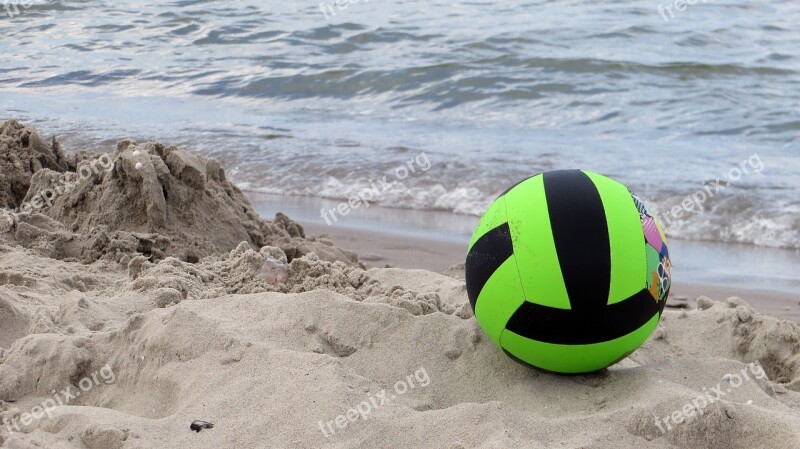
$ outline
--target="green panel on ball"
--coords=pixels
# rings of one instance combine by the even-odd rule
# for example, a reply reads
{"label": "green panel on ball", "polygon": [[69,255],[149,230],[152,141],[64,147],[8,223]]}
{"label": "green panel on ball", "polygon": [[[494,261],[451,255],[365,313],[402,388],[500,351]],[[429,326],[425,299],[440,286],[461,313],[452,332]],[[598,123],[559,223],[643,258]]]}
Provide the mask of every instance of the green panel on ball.
{"label": "green panel on ball", "polygon": [[484,214],[472,236],[469,246],[470,250],[478,239],[489,231],[501,225],[507,221],[506,212],[505,197],[501,196],[491,205]]}
{"label": "green panel on ball", "polygon": [[539,175],[528,179],[516,186],[505,195],[508,221],[511,230],[514,252],[519,267],[524,267],[519,273],[525,295],[528,301],[546,306],[563,309],[571,309],[569,298],[558,261],[555,243],[553,239],[544,187],[543,176]]}
{"label": "green panel on ball", "polygon": [[615,304],[628,298],[640,291],[644,286],[642,280],[647,278],[647,263],[644,245],[644,237],[639,213],[629,190],[622,184],[610,178],[591,172],[583,170],[596,186],[601,197],[606,214],[611,255],[611,280],[608,301],[608,305]]}
{"label": "green panel on ball", "polygon": [[[515,256],[511,256],[494,272],[487,282],[478,298],[475,313],[485,332],[496,345],[500,348],[500,336],[513,313],[517,310],[524,300],[524,295],[519,280]],[[482,296],[492,295],[489,300],[481,300]]]}
{"label": "green panel on ball", "polygon": [[545,343],[520,336],[509,330],[503,332],[501,338],[501,347],[521,361],[541,369],[562,373],[573,374],[593,372],[605,368],[627,356],[644,343],[657,326],[660,317],[656,313],[647,323],[635,331],[616,339],[594,344],[578,345],[566,345]]}

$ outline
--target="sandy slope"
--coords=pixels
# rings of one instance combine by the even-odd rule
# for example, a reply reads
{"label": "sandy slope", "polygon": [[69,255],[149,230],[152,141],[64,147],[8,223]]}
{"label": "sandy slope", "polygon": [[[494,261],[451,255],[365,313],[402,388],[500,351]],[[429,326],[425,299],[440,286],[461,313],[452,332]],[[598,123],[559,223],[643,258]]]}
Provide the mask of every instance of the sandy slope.
{"label": "sandy slope", "polygon": [[[720,304],[701,297],[696,311],[667,311],[653,337],[629,358],[603,372],[581,376],[556,376],[521,366],[493,347],[477,326],[468,305],[463,281],[422,270],[383,269],[363,270],[348,252],[336,249],[324,240],[309,239],[285,216],[273,223],[220,207],[217,219],[206,209],[214,204],[194,201],[169,202],[170,191],[191,195],[223,195],[225,185],[181,178],[180,164],[170,165],[154,145],[142,146],[150,161],[163,160],[168,171],[140,177],[116,168],[37,215],[20,214],[0,230],[0,417],[0,448],[140,448],[425,447],[704,448],[800,447],[800,328],[796,323],[754,313],[748,305],[734,298]],[[198,216],[242,226],[247,238],[235,245],[200,226],[178,226],[186,217]],[[148,219],[150,201],[135,201],[147,191],[157,196],[159,185],[166,194],[162,218]],[[208,255],[199,255],[192,243],[200,238],[215,245]],[[214,423],[214,428],[192,433],[188,424],[197,419]],[[56,397],[66,404],[48,408],[49,416],[36,407]],[[103,218],[110,204],[130,219]],[[690,421],[678,424],[677,410],[696,411]],[[66,176],[55,170],[33,175],[33,187],[46,176]],[[125,143],[112,155],[116,164],[132,148]],[[82,394],[65,401],[63,391]]]}

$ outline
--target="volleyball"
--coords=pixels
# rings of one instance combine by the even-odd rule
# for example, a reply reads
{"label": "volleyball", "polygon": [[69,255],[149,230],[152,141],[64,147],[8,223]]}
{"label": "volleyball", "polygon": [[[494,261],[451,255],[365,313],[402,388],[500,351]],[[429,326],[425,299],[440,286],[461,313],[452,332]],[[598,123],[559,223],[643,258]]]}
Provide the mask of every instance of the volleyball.
{"label": "volleyball", "polygon": [[603,369],[625,358],[644,343],[656,327],[667,300],[671,283],[671,264],[663,228],[646,206],[622,184],[610,178],[585,170],[560,170],[541,173],[516,184],[494,201],[482,217],[471,239],[465,266],[467,293],[477,321],[493,343],[515,360],[545,370],[560,373],[585,373]]}

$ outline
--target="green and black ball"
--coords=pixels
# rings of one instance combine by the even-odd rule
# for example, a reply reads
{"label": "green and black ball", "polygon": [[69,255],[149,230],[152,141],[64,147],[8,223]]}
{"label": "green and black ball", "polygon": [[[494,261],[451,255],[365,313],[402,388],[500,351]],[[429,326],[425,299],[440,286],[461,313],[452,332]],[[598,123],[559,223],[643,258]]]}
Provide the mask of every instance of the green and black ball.
{"label": "green and black ball", "polygon": [[643,344],[656,327],[669,293],[671,278],[671,268],[666,239],[659,223],[638,198],[619,182],[598,174],[582,170],[561,170],[543,173],[524,180],[499,197],[484,214],[472,238],[466,262],[466,282],[469,299],[479,323],[491,340],[514,359],[542,369],[562,373],[585,373],[605,368],[624,358]]}

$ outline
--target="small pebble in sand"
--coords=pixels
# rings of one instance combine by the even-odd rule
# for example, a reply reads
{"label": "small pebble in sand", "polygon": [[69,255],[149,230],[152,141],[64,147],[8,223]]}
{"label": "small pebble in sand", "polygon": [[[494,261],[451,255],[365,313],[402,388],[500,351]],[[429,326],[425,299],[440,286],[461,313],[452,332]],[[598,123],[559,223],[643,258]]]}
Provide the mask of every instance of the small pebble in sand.
{"label": "small pebble in sand", "polygon": [[143,167],[142,163],[136,163],[134,168],[137,170],[141,170]]}
{"label": "small pebble in sand", "polygon": [[196,420],[191,423],[190,428],[192,430],[198,433],[202,431],[204,429],[211,429],[215,426],[212,423],[198,420]]}
{"label": "small pebble in sand", "polygon": [[682,309],[689,308],[688,299],[684,296],[677,296],[673,298],[670,298],[665,307]]}

